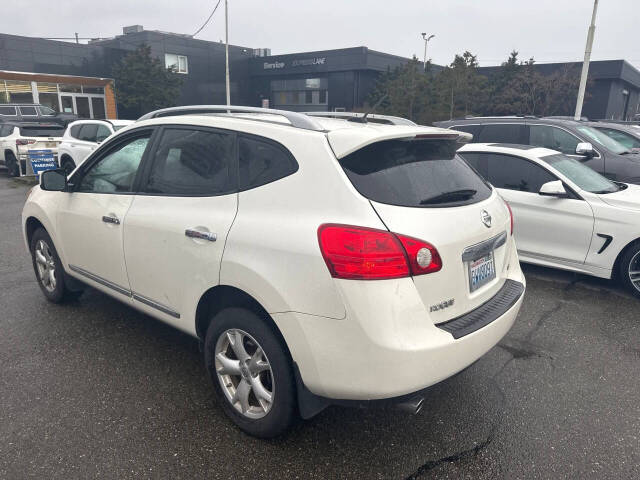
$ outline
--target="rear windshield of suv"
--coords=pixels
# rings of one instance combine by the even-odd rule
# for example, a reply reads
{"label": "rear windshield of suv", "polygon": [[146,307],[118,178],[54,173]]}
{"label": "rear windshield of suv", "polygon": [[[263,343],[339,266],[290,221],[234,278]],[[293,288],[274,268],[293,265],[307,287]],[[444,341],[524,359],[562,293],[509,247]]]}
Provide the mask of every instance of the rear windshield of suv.
{"label": "rear windshield of suv", "polygon": [[393,140],[378,142],[363,148],[341,159],[340,163],[350,180],[358,191],[369,200],[392,205],[414,207],[443,207],[465,205],[482,201],[491,195],[491,187],[465,162],[456,154],[457,144],[452,140],[437,140],[420,139],[416,140]]}
{"label": "rear windshield of suv", "polygon": [[53,128],[31,127],[20,127],[20,135],[26,137],[61,137],[64,132],[64,128]]}

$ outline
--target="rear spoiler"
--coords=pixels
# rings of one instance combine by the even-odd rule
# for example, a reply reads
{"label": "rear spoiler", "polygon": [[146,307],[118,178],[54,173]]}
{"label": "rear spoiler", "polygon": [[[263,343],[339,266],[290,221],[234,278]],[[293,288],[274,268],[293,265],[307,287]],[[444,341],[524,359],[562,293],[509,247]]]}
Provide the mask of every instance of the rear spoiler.
{"label": "rear spoiler", "polygon": [[453,140],[460,144],[464,144],[471,141],[472,135],[466,132],[457,131],[434,127],[412,126],[406,126],[394,125],[392,126],[381,126],[377,128],[352,128],[338,129],[330,131],[326,134],[329,142],[337,158],[340,159],[362,148],[374,143],[391,140]]}

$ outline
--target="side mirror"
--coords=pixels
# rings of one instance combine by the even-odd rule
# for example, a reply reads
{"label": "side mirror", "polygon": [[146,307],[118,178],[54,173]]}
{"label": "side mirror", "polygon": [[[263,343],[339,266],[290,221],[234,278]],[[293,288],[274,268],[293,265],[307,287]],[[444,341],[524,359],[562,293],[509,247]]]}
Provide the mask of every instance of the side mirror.
{"label": "side mirror", "polygon": [[65,171],[62,169],[55,169],[53,170],[46,170],[40,174],[40,186],[42,190],[47,191],[65,191],[67,188],[67,179]]}
{"label": "side mirror", "polygon": [[567,198],[568,196],[561,180],[554,181],[548,182],[542,185],[539,191],[539,195],[561,198]]}
{"label": "side mirror", "polygon": [[588,142],[582,142],[577,144],[575,154],[576,152],[576,155],[584,156],[590,159],[594,157],[595,155],[595,151],[592,144]]}

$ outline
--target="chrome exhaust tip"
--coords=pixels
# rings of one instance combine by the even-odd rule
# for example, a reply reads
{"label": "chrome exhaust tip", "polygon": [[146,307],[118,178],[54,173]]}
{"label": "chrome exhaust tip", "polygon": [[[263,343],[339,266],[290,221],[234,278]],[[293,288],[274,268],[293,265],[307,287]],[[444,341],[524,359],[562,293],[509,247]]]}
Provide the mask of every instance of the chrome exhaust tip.
{"label": "chrome exhaust tip", "polygon": [[406,412],[411,414],[416,415],[420,412],[424,404],[424,397],[416,397],[406,401],[398,403],[397,406],[400,409]]}

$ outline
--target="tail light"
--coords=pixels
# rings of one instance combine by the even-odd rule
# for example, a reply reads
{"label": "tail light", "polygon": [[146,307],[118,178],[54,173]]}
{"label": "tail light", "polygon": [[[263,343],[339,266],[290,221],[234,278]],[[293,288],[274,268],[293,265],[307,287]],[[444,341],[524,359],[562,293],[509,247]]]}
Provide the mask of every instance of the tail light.
{"label": "tail light", "polygon": [[324,224],[318,228],[318,237],[321,251],[331,275],[336,278],[369,280],[399,278],[435,272],[442,268],[442,262],[436,248],[424,241],[402,235],[398,235],[387,231],[363,227],[333,224]]}
{"label": "tail light", "polygon": [[16,146],[20,146],[33,144],[37,142],[36,141],[35,139],[17,139],[16,142]]}
{"label": "tail light", "polygon": [[510,216],[510,231],[511,235],[513,235],[514,227],[514,220],[512,210],[508,202],[504,201],[505,204],[509,212]]}

